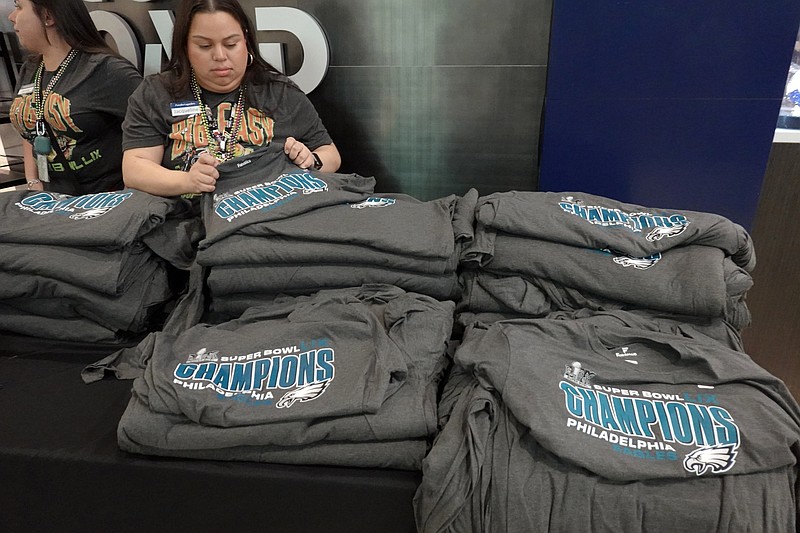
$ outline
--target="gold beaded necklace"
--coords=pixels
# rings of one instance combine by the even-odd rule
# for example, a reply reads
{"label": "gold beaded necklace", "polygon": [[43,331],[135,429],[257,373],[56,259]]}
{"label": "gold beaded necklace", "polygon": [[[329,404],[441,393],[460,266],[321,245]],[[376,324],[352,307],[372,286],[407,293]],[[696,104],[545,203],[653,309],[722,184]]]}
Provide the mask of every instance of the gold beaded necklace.
{"label": "gold beaded necklace", "polygon": [[231,118],[226,123],[225,129],[220,129],[210,107],[203,102],[201,95],[201,91],[193,70],[191,76],[191,86],[195,97],[201,108],[201,119],[208,141],[208,150],[218,161],[225,161],[233,157],[236,139],[242,122],[244,103],[245,82],[240,85],[237,102],[231,112]]}
{"label": "gold beaded necklace", "polygon": [[72,49],[61,63],[50,81],[44,91],[42,89],[42,77],[44,69],[44,59],[41,60],[37,69],[34,79],[34,90],[32,106],[36,117],[36,136],[34,139],[33,147],[36,154],[45,156],[49,154],[51,150],[51,142],[47,132],[44,117],[44,109],[45,103],[60,78],[73,58],[77,55],[77,49]]}

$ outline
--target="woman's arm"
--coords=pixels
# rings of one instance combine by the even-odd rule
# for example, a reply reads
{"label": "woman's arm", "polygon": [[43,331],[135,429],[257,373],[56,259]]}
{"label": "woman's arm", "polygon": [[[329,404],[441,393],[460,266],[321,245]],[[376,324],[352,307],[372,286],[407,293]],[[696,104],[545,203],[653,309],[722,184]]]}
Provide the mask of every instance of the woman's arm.
{"label": "woman's arm", "polygon": [[336,172],[339,168],[341,164],[341,158],[337,148],[333,143],[319,147],[312,152],[307,146],[293,137],[287,137],[284,147],[284,151],[290,160],[299,167],[305,169],[314,167],[315,160],[312,153],[316,153],[322,163],[322,167],[319,170],[326,172]]}
{"label": "woman's arm", "polygon": [[340,168],[341,162],[341,157],[334,143],[321,146],[313,151],[318,155],[323,164],[322,168],[319,170],[326,172],[335,172]]}
{"label": "woman's arm", "polygon": [[207,153],[202,154],[188,172],[168,169],[160,165],[165,149],[161,146],[128,149],[124,151],[122,164],[123,178],[126,186],[160,196],[177,196],[181,194],[211,192],[215,190],[215,184],[219,174],[216,167],[219,163],[214,157]]}
{"label": "woman's arm", "polygon": [[33,153],[33,149],[31,144],[25,140],[22,141],[23,151],[24,175],[28,184],[27,187],[28,190],[43,190],[43,185],[39,179],[38,168],[36,162],[36,157]]}

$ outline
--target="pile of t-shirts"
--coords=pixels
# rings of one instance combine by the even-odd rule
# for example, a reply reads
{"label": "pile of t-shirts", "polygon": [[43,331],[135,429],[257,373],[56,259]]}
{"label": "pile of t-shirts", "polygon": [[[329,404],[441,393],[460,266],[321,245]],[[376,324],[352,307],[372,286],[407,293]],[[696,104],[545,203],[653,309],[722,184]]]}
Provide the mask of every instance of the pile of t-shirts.
{"label": "pile of t-shirts", "polygon": [[200,323],[177,335],[161,332],[152,334],[140,361],[128,363],[144,370],[134,382],[132,398],[118,428],[118,442],[124,450],[143,454],[210,459],[420,469],[430,436],[436,431],[437,388],[444,369],[453,319],[454,302],[443,302],[384,284],[356,288],[322,291],[312,296],[282,296],[263,306],[251,307],[237,319],[215,325]]}
{"label": "pile of t-shirts", "polygon": [[[373,283],[388,284],[443,300],[453,299],[459,290],[456,272],[460,252],[455,243],[462,236],[471,235],[476,192],[470,205],[455,195],[426,202],[401,194],[372,195],[375,179],[352,175],[304,171],[289,164],[282,151],[271,147],[247,156],[247,164],[230,162],[219,166],[221,175],[213,198],[204,205],[204,219],[207,235],[198,248],[197,263],[208,268],[207,284],[209,289],[211,310],[223,317],[235,318],[249,307],[269,300],[279,294],[302,295],[325,289],[352,287]],[[462,212],[469,218],[458,219]]]}
{"label": "pile of t-shirts", "polygon": [[423,465],[423,479],[414,501],[419,532],[470,531],[497,532],[560,531],[796,531],[800,408],[782,382],[758,366],[743,351],[740,330],[750,322],[745,300],[756,258],[747,231],[723,217],[707,213],[645,208],[586,194],[508,192],[478,198],[474,242],[464,251],[463,298],[456,307],[464,330],[439,405],[441,429]]}
{"label": "pile of t-shirts", "polygon": [[448,380],[439,406],[442,429],[424,462],[422,482],[414,500],[419,532],[470,531],[492,532],[699,531],[754,531],[779,533],[796,530],[798,452],[800,443],[800,409],[783,383],[753,362],[748,356],[688,327],[676,334],[658,332],[672,328],[621,310],[579,319],[538,319],[498,321],[488,326],[475,323],[468,327],[454,357],[456,365]]}
{"label": "pile of t-shirts", "polygon": [[189,202],[178,199],[167,199],[132,190],[125,190],[80,196],[70,196],[47,192],[10,191],[0,194],[0,212],[4,221],[0,232],[0,331],[40,338],[89,343],[100,342],[116,343],[137,336],[155,326],[162,309],[174,296],[167,261],[183,267],[191,261],[193,239],[199,240],[199,224],[191,222]]}
{"label": "pile of t-shirts", "polygon": [[742,227],[721,216],[709,213],[648,208],[585,193],[528,192],[513,191],[480,197],[477,202],[475,240],[462,257],[465,266],[462,278],[464,294],[458,310],[470,313],[494,313],[496,317],[523,316],[544,316],[551,311],[635,309],[647,310],[684,316],[722,318],[738,331],[750,323],[750,316],[744,298],[753,281],[750,274],[755,265],[755,256],[749,235]]}

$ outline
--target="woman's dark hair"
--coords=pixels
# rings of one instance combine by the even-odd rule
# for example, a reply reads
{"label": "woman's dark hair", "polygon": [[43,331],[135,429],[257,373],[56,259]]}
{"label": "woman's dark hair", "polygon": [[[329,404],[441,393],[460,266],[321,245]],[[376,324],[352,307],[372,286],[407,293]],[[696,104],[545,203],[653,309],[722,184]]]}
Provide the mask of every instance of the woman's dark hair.
{"label": "woman's dark hair", "polygon": [[259,55],[254,24],[244,11],[238,0],[181,0],[176,12],[172,38],[172,54],[167,69],[172,75],[168,82],[168,89],[173,97],[177,97],[185,92],[190,85],[191,68],[187,51],[189,31],[194,16],[199,13],[207,13],[224,12],[229,14],[240,24],[246,43],[247,49],[252,58],[246,69],[244,80],[250,88],[254,84],[266,84],[272,81],[279,81],[293,85],[293,83]]}
{"label": "woman's dark hair", "polygon": [[30,0],[39,19],[44,19],[45,11],[49,12],[54,21],[55,28],[71,47],[89,53],[107,53],[116,55],[112,48],[108,45],[93,23],[88,10],[83,0]]}

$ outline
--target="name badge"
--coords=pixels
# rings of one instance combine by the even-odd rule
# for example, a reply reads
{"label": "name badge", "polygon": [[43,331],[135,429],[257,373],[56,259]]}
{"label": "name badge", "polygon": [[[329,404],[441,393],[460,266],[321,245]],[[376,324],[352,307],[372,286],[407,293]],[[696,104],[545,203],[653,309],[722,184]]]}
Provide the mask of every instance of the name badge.
{"label": "name badge", "polygon": [[185,101],[183,102],[176,102],[170,103],[170,109],[172,117],[191,115],[193,115],[201,113],[201,107],[198,101]]}
{"label": "name badge", "polygon": [[18,92],[18,95],[23,95],[32,94],[34,89],[34,85],[33,83],[21,86]]}

